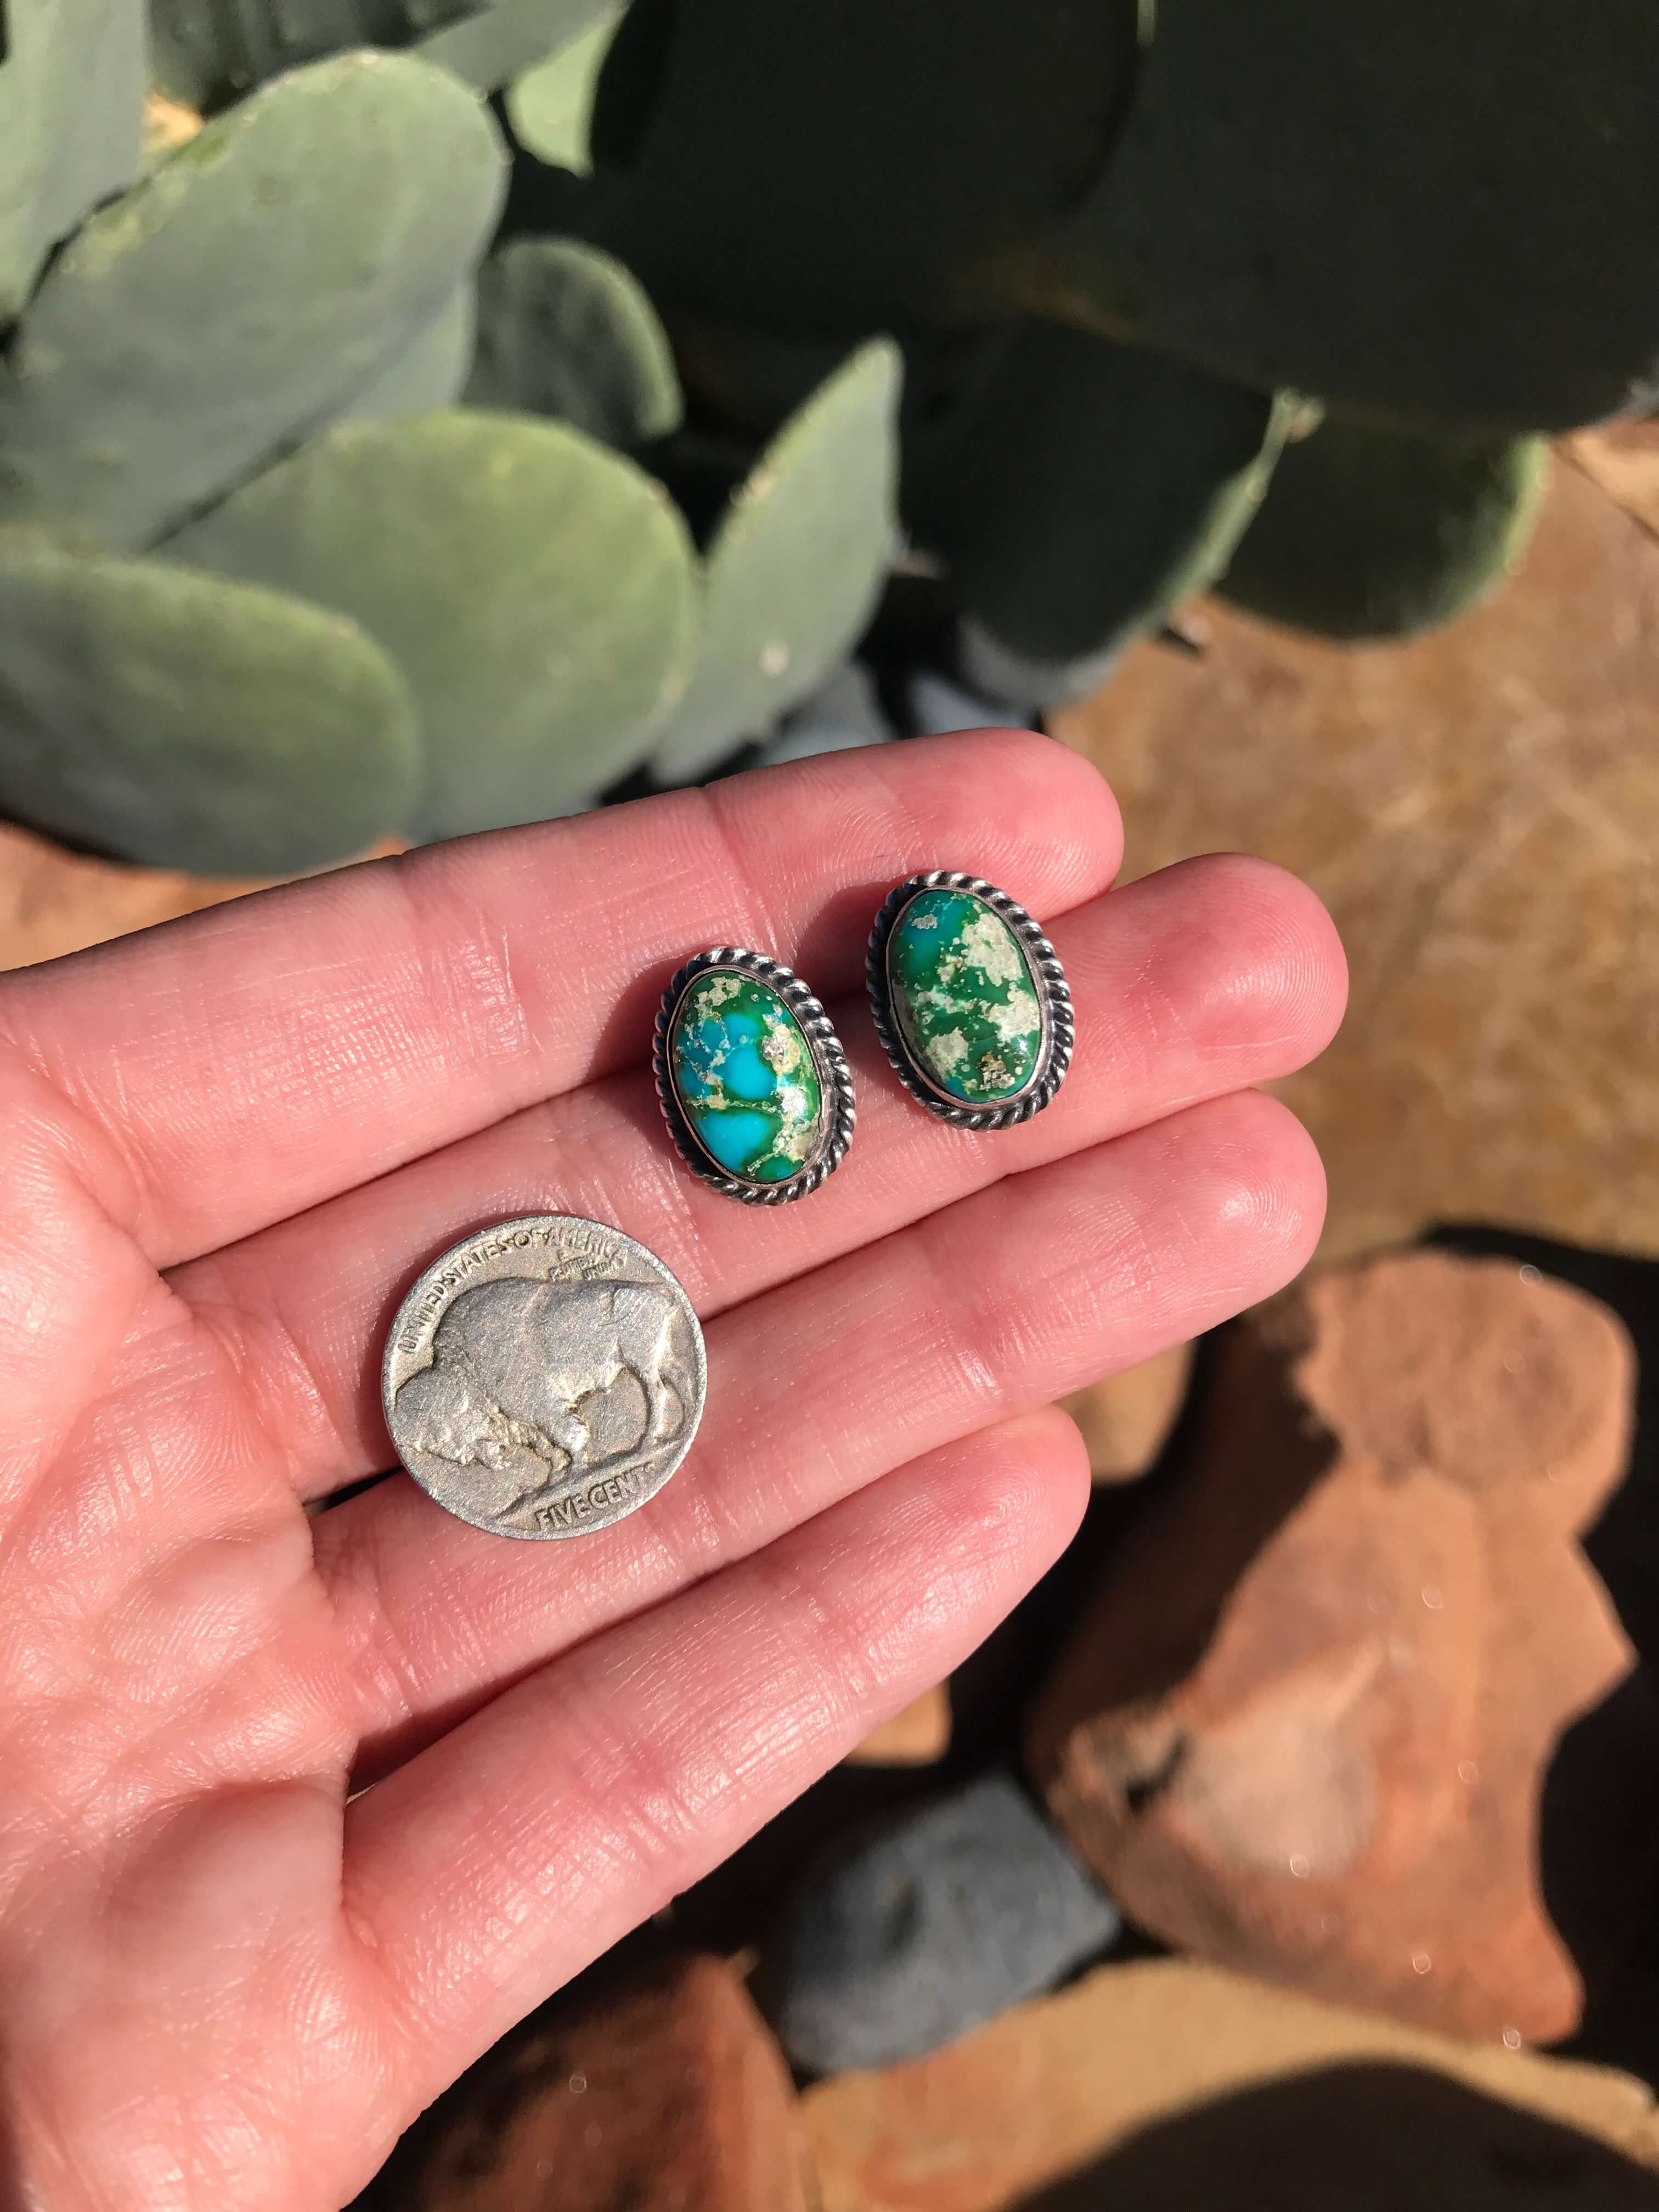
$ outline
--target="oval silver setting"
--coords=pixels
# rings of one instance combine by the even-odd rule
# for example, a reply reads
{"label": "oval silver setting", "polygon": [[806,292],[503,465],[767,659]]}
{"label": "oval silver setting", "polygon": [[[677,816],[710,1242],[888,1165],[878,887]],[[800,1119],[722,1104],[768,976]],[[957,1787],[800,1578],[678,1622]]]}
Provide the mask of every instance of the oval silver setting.
{"label": "oval silver setting", "polygon": [[[878,1035],[896,1075],[913,1097],[937,1117],[957,1127],[992,1131],[1024,1123],[1050,1104],[1069,1071],[1075,1044],[1075,1021],[1071,994],[1059,956],[1041,927],[1022,904],[986,879],[961,871],[934,869],[911,877],[893,888],[877,916],[866,955],[866,987]],[[908,904],[922,892],[942,890],[968,895],[986,907],[1012,932],[1024,955],[1039,1002],[1042,1032],[1036,1064],[1018,1092],[995,1103],[978,1107],[936,1085],[912,1050],[896,1006],[889,964],[889,950],[897,925]]]}

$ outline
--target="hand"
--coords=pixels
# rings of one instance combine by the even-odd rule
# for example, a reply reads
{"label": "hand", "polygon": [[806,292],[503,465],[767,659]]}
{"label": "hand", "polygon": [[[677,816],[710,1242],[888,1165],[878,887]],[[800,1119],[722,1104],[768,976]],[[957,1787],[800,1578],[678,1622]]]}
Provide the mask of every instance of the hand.
{"label": "hand", "polygon": [[[1295,1069],[1329,1038],[1344,992],[1340,950],[1313,896],[1264,863],[1207,858],[1106,896],[1120,858],[1116,811],[1095,772],[1049,739],[990,732],[843,755],[573,820],[455,843],[293,886],[0,981],[0,2026],[8,2059],[0,2185],[54,2212],[331,2212],[367,2179],[416,2112],[529,2008],[731,1850],[882,1720],[960,1662],[1069,1540],[1089,1491],[1079,1438],[1048,1401],[1270,1294],[1309,1257],[1322,1212],[1318,1160],[1289,1114],[1247,1087]],[[709,1398],[695,1449],[660,1497],[614,1528],[564,1545],[505,1541],[447,1516],[401,1473],[309,1520],[303,1506],[391,1464],[377,1382],[382,1335],[411,1277],[448,1243],[490,1219],[535,1210],[589,1214],[636,1235],[678,1273],[706,1322]],[[1059,1100],[1018,1131],[969,1135],[924,1115],[892,1080],[859,1001],[865,933],[888,886],[933,865],[968,866],[1000,883],[1049,925],[1077,998],[1079,1048]],[[657,995],[683,958],[714,942],[746,942],[797,966],[836,1011],[860,1085],[859,1132],[846,1165],[805,1203],[740,1208],[689,1176],[662,1131],[646,1064]]]}

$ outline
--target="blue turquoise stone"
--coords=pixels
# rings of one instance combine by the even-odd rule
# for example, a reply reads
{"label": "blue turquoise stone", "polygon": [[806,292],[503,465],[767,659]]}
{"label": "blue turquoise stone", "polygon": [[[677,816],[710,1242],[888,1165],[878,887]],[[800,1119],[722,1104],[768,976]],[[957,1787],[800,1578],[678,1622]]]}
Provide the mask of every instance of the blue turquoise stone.
{"label": "blue turquoise stone", "polygon": [[673,1084],[690,1127],[711,1160],[726,1174],[757,1187],[786,1181],[811,1164],[823,1144],[825,1120],[823,1084],[809,1039],[783,999],[765,982],[736,970],[716,969],[700,976],[685,990],[671,1029],[667,1052]]}
{"label": "blue turquoise stone", "polygon": [[995,1106],[1017,1096],[1030,1081],[1041,1060],[1044,1032],[1042,1007],[1030,962],[1018,936],[990,907],[969,892],[937,888],[920,892],[904,905],[888,943],[887,968],[893,1008],[903,1042],[913,1061],[935,1089],[970,1106]]}

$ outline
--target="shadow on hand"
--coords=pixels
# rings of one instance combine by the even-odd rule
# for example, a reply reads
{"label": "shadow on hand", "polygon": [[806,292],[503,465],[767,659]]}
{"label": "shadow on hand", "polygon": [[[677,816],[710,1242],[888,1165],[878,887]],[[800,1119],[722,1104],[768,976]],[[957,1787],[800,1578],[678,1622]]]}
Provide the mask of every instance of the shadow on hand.
{"label": "shadow on hand", "polygon": [[1446,2077],[1403,2066],[1364,2064],[1337,2067],[1240,2093],[1145,2130],[1088,2168],[1020,2203],[1018,2212],[1519,2212],[1519,2208],[1571,2207],[1571,2212],[1659,2212],[1659,2176],[1577,2130],[1504,2104]]}

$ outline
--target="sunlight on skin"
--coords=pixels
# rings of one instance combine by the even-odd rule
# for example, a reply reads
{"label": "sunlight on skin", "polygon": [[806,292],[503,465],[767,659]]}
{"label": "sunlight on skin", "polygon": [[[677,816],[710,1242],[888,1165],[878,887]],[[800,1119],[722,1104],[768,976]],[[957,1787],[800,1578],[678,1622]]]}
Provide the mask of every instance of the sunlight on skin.
{"label": "sunlight on skin", "polygon": [[[362,2185],[414,2113],[524,2011],[691,1881],[975,1645],[1068,1541],[1089,1491],[1080,1440],[1048,1401],[1269,1294],[1312,1250],[1323,1206],[1319,1164],[1291,1117],[1253,1090],[1314,1055],[1340,1018],[1344,965],[1328,919],[1304,888],[1259,862],[1200,860],[1107,896],[1120,858],[1116,811],[1094,770],[1046,738],[1004,732],[837,754],[689,793],[349,869],[0,981],[0,1323],[9,1412],[0,1449],[0,1983],[7,1990],[0,2191],[61,2212],[331,2212]],[[622,1524],[568,1547],[510,1544],[450,1519],[401,1476],[309,1522],[302,1503],[388,1462],[375,1381],[380,1334],[407,1282],[446,1243],[483,1221],[531,1210],[587,1212],[641,1237],[683,1279],[708,1328],[711,1388],[703,1432],[664,1496]],[[906,1101],[857,1014],[865,933],[891,884],[932,866],[970,868],[1002,884],[1051,928],[1078,999],[1079,1057],[1055,1105],[1019,1130],[965,1135]],[[791,964],[829,1001],[852,1050],[861,1114],[848,1163],[813,1199],[757,1216],[687,1176],[656,1123],[647,1065],[653,1006],[669,973],[704,945],[746,942]]]}

